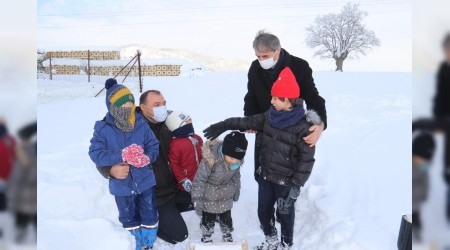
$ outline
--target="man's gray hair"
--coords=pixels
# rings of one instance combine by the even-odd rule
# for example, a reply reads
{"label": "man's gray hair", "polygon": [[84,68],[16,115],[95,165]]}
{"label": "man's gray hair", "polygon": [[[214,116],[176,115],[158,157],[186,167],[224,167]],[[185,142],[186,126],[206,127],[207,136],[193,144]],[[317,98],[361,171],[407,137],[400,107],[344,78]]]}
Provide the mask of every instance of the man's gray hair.
{"label": "man's gray hair", "polygon": [[265,31],[266,30],[259,30],[253,42],[253,47],[254,49],[259,51],[263,51],[267,49],[272,49],[270,50],[274,51],[281,47],[279,39],[274,35]]}
{"label": "man's gray hair", "polygon": [[450,49],[450,33],[447,33],[443,41],[443,48],[446,49]]}

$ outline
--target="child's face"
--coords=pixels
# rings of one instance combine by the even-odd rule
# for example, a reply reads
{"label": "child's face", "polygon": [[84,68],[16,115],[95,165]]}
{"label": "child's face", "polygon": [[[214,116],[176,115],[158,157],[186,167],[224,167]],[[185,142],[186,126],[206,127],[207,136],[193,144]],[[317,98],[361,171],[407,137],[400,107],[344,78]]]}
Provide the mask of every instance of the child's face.
{"label": "child's face", "polygon": [[413,155],[412,160],[413,165],[416,166],[426,163],[427,163],[430,161],[422,157],[415,155]]}
{"label": "child's face", "polygon": [[287,98],[284,98],[284,101],[278,97],[272,96],[271,103],[277,111],[286,111],[291,109],[293,107]]}
{"label": "child's face", "polygon": [[125,103],[120,107],[131,108],[133,106],[133,102],[129,101]]}
{"label": "child's face", "polygon": [[228,155],[224,155],[224,159],[226,163],[230,165],[233,164],[240,162],[241,161],[237,159],[229,156]]}

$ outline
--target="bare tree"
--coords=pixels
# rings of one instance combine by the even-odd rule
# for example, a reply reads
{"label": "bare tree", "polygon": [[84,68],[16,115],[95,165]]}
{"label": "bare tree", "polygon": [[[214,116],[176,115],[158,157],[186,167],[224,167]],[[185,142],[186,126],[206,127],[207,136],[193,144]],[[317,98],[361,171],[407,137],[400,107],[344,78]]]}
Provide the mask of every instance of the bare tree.
{"label": "bare tree", "polygon": [[354,3],[347,3],[338,15],[333,13],[317,17],[314,24],[307,27],[306,30],[308,34],[306,40],[308,46],[312,48],[318,48],[314,55],[323,58],[333,58],[336,62],[336,71],[342,71],[344,60],[353,56],[356,57],[360,54],[366,55],[366,51],[370,49],[374,46],[380,46],[380,41],[375,36],[374,32],[365,28],[365,25],[362,24],[363,18],[367,16],[367,12],[360,10],[358,4]]}
{"label": "bare tree", "polygon": [[45,51],[41,49],[37,49],[37,71],[40,72],[44,72],[44,69],[43,62],[48,59],[47,55]]}

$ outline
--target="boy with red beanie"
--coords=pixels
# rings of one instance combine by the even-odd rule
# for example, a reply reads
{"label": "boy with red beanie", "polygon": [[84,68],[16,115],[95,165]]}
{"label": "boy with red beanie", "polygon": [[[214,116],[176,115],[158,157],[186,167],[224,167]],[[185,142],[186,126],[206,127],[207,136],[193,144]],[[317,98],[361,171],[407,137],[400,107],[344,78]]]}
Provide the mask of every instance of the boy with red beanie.
{"label": "boy with red beanie", "polygon": [[203,131],[206,139],[214,139],[228,129],[241,130],[255,130],[262,133],[263,138],[259,160],[261,166],[257,171],[259,175],[258,183],[259,187],[258,194],[258,216],[267,241],[254,248],[259,250],[266,249],[272,250],[277,249],[280,244],[277,231],[272,219],[274,212],[274,206],[277,202],[281,227],[281,249],[293,249],[293,234],[295,214],[294,204],[300,194],[300,189],[309,178],[314,164],[315,147],[311,147],[302,139],[310,133],[309,129],[312,124],[319,124],[321,120],[318,114],[312,110],[305,112],[299,86],[294,75],[289,67],[285,67],[280,73],[271,90],[272,101],[270,109],[264,113],[242,118],[230,118],[210,126]]}

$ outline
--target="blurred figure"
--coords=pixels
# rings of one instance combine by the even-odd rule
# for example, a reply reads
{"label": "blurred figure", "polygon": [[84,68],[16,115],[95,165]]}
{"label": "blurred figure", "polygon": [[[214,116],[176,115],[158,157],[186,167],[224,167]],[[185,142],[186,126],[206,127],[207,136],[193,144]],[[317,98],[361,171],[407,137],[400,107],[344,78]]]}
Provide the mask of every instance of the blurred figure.
{"label": "blurred figure", "polygon": [[16,234],[15,239],[16,243],[23,243],[26,238],[27,226],[31,223],[34,228],[34,235],[33,239],[36,239],[37,213],[37,139],[36,135],[37,129],[37,123],[35,122],[28,125],[19,130],[18,134],[21,141],[18,145],[17,150],[17,163],[14,168],[9,182],[7,186],[8,199],[10,204],[10,210],[14,213]]}
{"label": "blurred figure", "polygon": [[433,113],[434,117],[442,126],[444,131],[446,131],[445,140],[445,147],[444,172],[443,172],[445,181],[448,187],[447,190],[447,199],[446,212],[447,220],[450,224],[450,132],[450,72],[450,32],[445,37],[443,43],[443,48],[445,56],[445,60],[442,62],[438,72],[437,79],[437,85],[436,94],[434,100]]}
{"label": "blurred figure", "polygon": [[[7,205],[6,190],[6,186],[16,159],[16,142],[14,138],[9,134],[8,129],[6,123],[3,119],[0,119],[0,222],[5,221],[4,217],[6,214]],[[0,238],[2,237],[3,231],[1,227],[0,228]],[[2,226],[3,226],[1,222],[0,226]]]}
{"label": "blurred figure", "polygon": [[428,132],[421,132],[413,139],[412,148],[412,181],[413,185],[412,189],[413,193],[412,200],[412,211],[413,221],[412,225],[413,235],[413,240],[421,242],[422,223],[421,218],[421,206],[427,198],[429,189],[429,176],[428,172],[430,164],[436,145],[432,134]]}

